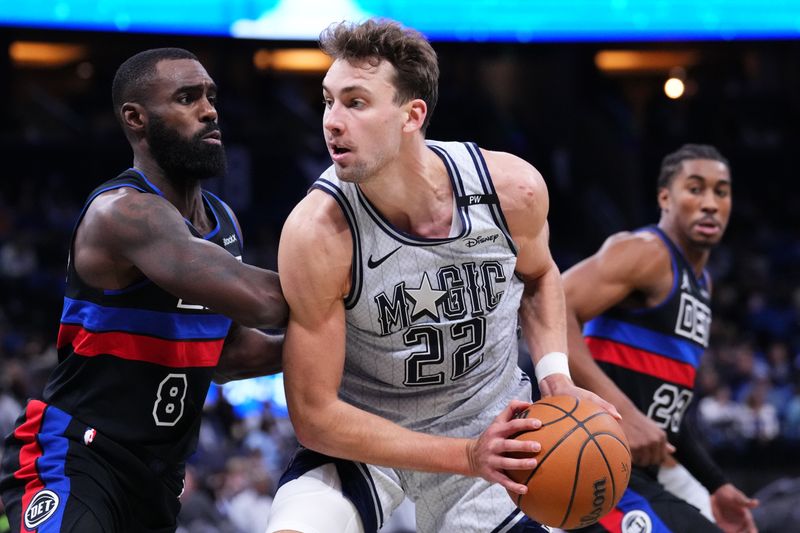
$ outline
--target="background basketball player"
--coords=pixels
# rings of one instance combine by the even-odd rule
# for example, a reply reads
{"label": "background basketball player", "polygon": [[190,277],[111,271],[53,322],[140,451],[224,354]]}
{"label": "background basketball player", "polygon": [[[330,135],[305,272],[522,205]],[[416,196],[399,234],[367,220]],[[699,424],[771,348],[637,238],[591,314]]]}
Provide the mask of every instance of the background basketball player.
{"label": "background basketball player", "polygon": [[[592,529],[619,531],[629,519],[645,520],[655,528],[666,526],[670,531],[714,531],[718,528],[684,500],[670,496],[658,481],[659,468],[674,455],[710,492],[714,518],[725,531],[754,531],[750,509],[757,504],[730,483],[686,427],[683,416],[692,398],[696,371],[709,338],[711,317],[711,280],[705,268],[712,247],[722,239],[731,211],[731,180],[728,162],[713,146],[687,145],[663,158],[658,183],[659,224],[611,236],[597,253],[564,273],[570,333],[570,363],[576,382],[602,395],[619,407],[636,466],[628,489],[616,511],[611,513]],[[688,500],[697,501],[698,497],[683,494]],[[585,344],[579,325],[584,324]]]}

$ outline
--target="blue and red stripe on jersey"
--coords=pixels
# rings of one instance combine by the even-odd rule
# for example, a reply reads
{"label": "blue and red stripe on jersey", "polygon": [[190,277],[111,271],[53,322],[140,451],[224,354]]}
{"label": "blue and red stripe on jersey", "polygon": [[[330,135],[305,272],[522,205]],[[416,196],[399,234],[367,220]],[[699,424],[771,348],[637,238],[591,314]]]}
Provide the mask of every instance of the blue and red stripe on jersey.
{"label": "blue and red stripe on jersey", "polygon": [[[71,420],[70,416],[58,409],[38,400],[32,400],[27,404],[25,422],[16,428],[13,436],[23,444],[19,454],[19,468],[13,476],[26,484],[22,499],[20,523],[24,524],[24,515],[31,501],[40,490],[47,489],[56,493],[60,499],[55,513],[37,528],[38,533],[59,532],[64,511],[70,491],[70,479],[66,476],[64,467],[68,448],[68,441],[64,434]],[[22,531],[27,531],[22,525]]]}
{"label": "blue and red stripe on jersey", "polygon": [[140,309],[106,307],[92,302],[65,298],[57,344],[58,349],[70,344],[77,355],[89,357],[107,354],[125,359],[154,363],[173,368],[216,366],[231,320],[218,314],[199,314],[171,313]]}
{"label": "blue and red stripe on jersey", "polygon": [[586,324],[584,328],[585,340],[595,360],[612,364],[690,388],[694,386],[696,371],[704,351],[703,347],[691,341],[660,333],[622,321],[603,316],[599,316]]}

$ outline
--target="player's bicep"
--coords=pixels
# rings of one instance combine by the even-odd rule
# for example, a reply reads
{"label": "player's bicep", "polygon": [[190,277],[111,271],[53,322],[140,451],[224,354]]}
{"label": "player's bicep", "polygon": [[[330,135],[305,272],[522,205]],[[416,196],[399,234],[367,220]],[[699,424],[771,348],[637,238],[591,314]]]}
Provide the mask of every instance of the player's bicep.
{"label": "player's bicep", "polygon": [[343,370],[345,346],[345,318],[344,299],[352,251],[349,234],[340,233],[335,229],[336,223],[318,215],[318,204],[312,201],[303,203],[291,214],[284,227],[279,248],[278,261],[283,292],[289,305],[290,315],[284,343],[283,361],[289,404],[297,411],[310,409],[323,403],[335,400]]}
{"label": "player's bicep", "polygon": [[563,274],[564,290],[568,308],[574,311],[580,321],[585,322],[622,301],[641,285],[640,279],[645,272],[642,266],[641,250],[624,242],[616,242],[612,239],[606,242],[596,254],[578,263]]}
{"label": "player's bicep", "polygon": [[113,255],[127,261],[157,285],[180,297],[211,303],[214,299],[210,292],[237,291],[230,267],[235,266],[236,260],[220,246],[192,235],[179,211],[165,200],[146,194],[130,194],[100,207],[98,212],[103,230],[105,244]]}
{"label": "player's bicep", "polygon": [[546,220],[541,222],[540,228],[538,232],[531,234],[528,238],[523,241],[523,245],[519,247],[516,267],[516,271],[523,279],[530,280],[537,279],[552,269],[556,268],[551,253],[549,245],[549,227]]}

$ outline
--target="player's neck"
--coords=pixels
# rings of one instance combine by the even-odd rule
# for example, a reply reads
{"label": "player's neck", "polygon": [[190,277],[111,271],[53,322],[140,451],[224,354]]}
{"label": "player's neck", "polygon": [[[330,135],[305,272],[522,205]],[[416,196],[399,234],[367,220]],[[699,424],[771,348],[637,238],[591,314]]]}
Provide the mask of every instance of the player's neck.
{"label": "player's neck", "polygon": [[205,211],[202,199],[200,183],[196,180],[192,180],[168,177],[161,167],[152,160],[136,157],[134,161],[134,168],[142,172],[148,181],[160,190],[164,197],[177,208],[182,215],[196,225],[201,224],[204,219]]}
{"label": "player's neck", "polygon": [[669,225],[660,223],[659,227],[679,249],[694,271],[695,275],[699,277],[702,273],[708,261],[710,254],[710,248],[706,246],[698,246],[690,241]]}
{"label": "player's neck", "polygon": [[453,189],[446,169],[438,156],[428,148],[424,141],[411,147],[376,178],[360,184],[361,189],[380,212],[397,228],[417,236],[433,238],[445,237],[449,234],[452,221],[453,197]]}

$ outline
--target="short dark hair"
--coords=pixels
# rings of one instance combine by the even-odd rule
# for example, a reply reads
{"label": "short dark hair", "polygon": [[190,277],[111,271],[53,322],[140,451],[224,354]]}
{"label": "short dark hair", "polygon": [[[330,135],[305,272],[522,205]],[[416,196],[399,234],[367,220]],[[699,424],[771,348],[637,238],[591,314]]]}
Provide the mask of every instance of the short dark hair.
{"label": "short dark hair", "polygon": [[438,99],[439,69],[437,55],[428,41],[420,32],[403,26],[397,22],[389,20],[371,18],[362,23],[342,22],[333,24],[321,33],[319,43],[321,50],[334,59],[342,59],[351,63],[364,60],[375,66],[384,59],[394,66],[396,73],[393,82],[396,88],[395,103],[401,104],[416,98],[422,99],[427,104],[427,114],[421,129],[424,134],[429,123]]}
{"label": "short dark hair", "polygon": [[663,158],[657,183],[657,189],[669,187],[673,179],[680,171],[682,163],[687,160],[705,159],[718,161],[730,168],[729,162],[713,145],[695,144],[685,144],[675,151],[667,155]]}
{"label": "short dark hair", "polygon": [[136,54],[123,62],[117,70],[112,85],[112,99],[115,115],[125,102],[144,100],[149,84],[153,81],[157,63],[163,60],[171,60],[188,59],[198,61],[197,57],[192,53],[182,48],[159,48],[146,50]]}

